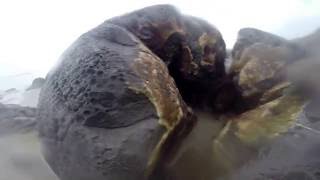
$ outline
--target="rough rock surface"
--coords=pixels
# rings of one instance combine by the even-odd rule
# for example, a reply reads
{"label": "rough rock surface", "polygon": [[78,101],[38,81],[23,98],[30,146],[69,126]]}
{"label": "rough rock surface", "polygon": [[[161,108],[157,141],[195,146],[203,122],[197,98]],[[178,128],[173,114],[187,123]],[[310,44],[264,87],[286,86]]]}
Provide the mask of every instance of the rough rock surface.
{"label": "rough rock surface", "polygon": [[[320,132],[319,129],[319,87],[318,83],[319,75],[318,70],[319,64],[317,61],[319,56],[314,46],[320,42],[316,32],[309,36],[292,41],[301,47],[306,49],[302,50],[297,49],[298,54],[290,53],[292,55],[296,55],[296,62],[285,64],[284,69],[289,72],[284,76],[282,76],[283,80],[267,89],[264,94],[258,98],[262,104],[255,108],[235,117],[235,121],[229,123],[230,125],[224,130],[220,139],[216,139],[217,143],[216,148],[220,149],[220,153],[225,153],[231,160],[231,162],[224,163],[226,169],[230,168],[233,170],[230,179],[277,179],[281,180],[298,179],[314,180],[319,179],[319,168],[320,160],[316,153],[320,146],[318,141]],[[238,146],[236,154],[242,158],[234,158],[232,149],[240,142],[241,146]],[[306,101],[305,97],[312,98],[312,101],[306,105],[303,111],[301,107]],[[241,161],[246,164],[236,171],[234,167]],[[261,58],[271,56],[267,53]],[[268,52],[268,49],[264,48],[263,53]],[[287,96],[292,93],[299,96]],[[254,72],[249,72],[255,75],[253,77],[258,78]],[[252,70],[256,70],[255,66],[251,66]],[[248,158],[254,154],[256,154],[252,159]],[[276,53],[276,57],[280,57]],[[273,51],[272,56],[275,56]],[[231,140],[234,138],[238,140]],[[243,53],[244,56],[246,50]]]}
{"label": "rough rock surface", "polygon": [[96,28],[83,35],[64,53],[58,66],[48,74],[40,96],[39,105],[39,129],[40,137],[44,146],[44,155],[49,164],[61,180],[85,180],[89,179],[102,180],[110,179],[125,180],[140,180],[146,178],[154,180],[158,178],[165,179],[166,164],[172,159],[181,142],[191,131],[196,121],[193,112],[189,109],[184,100],[191,104],[197,101],[207,101],[208,97],[201,97],[216,89],[217,81],[225,75],[224,63],[225,53],[225,44],[219,32],[205,21],[193,17],[183,16],[171,6],[165,5],[158,5],[149,7],[118,17],[108,20]]}
{"label": "rough rock surface", "polygon": [[[160,139],[165,130],[158,122],[156,107],[152,103],[146,94],[148,90],[144,88],[145,80],[140,78],[138,72],[145,72],[143,70],[136,72],[134,66],[141,61],[138,53],[144,53],[139,46],[139,41],[127,31],[121,27],[110,24],[105,24],[82,36],[64,55],[64,59],[54,72],[48,75],[47,81],[42,90],[39,105],[39,127],[40,137],[44,146],[45,158],[59,178],[63,180],[84,179],[143,179],[149,157]],[[145,64],[147,66],[158,61],[148,50],[144,55],[149,55],[151,63]],[[168,72],[164,72],[158,76],[166,76]],[[171,93],[176,93],[174,88]]]}
{"label": "rough rock surface", "polygon": [[[287,68],[303,57],[306,52],[297,45],[284,39],[259,30],[247,29],[240,31],[238,41],[232,53],[233,59],[229,74],[225,73],[224,60],[226,55],[224,42],[219,31],[203,20],[193,17],[182,15],[171,6],[159,5],[149,7],[108,20],[99,26],[83,35],[65,51],[58,65],[48,74],[40,96],[38,117],[39,133],[44,149],[45,158],[53,170],[61,180],[85,180],[89,179],[102,180],[158,180],[176,179],[174,180],[213,179],[219,177],[227,177],[251,160],[257,157],[266,143],[272,142],[281,134],[287,132],[291,125],[296,124],[296,118],[305,100],[293,87],[285,75]],[[206,121],[198,121],[197,117],[204,118],[206,113],[200,115],[204,105],[208,105],[220,110],[237,103],[245,107],[243,113],[219,114],[215,116],[211,113]],[[199,114],[194,113],[188,106],[199,108]],[[212,123],[214,119],[220,119],[217,124]]]}
{"label": "rough rock surface", "polygon": [[140,40],[154,53],[163,60],[168,67],[169,73],[173,77],[178,88],[184,100],[191,104],[198,104],[205,100],[214,98],[215,97],[207,98],[214,90],[215,92],[219,79],[225,76],[225,68],[224,64],[226,53],[225,43],[219,31],[214,27],[205,21],[195,17],[182,15],[172,7],[166,6],[158,6],[148,7],[126,15],[110,19],[106,23],[115,24],[125,28]]}
{"label": "rough rock surface", "polygon": [[305,50],[298,45],[275,35],[255,29],[247,28],[239,31],[238,39],[232,51],[233,61],[230,69],[230,73],[233,78],[235,83],[240,87],[242,95],[242,106],[254,107],[258,104],[262,104],[278,97],[281,95],[281,91],[288,85],[286,75],[288,67],[305,56]]}

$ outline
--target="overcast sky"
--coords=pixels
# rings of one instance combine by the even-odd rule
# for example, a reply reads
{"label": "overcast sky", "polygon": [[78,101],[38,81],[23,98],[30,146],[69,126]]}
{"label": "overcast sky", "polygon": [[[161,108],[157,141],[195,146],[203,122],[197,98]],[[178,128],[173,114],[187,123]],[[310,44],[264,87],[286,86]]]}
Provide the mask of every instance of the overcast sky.
{"label": "overcast sky", "polygon": [[281,35],[285,37],[290,38],[304,35],[313,31],[316,27],[320,27],[320,0],[262,0],[197,0],[193,1],[181,0],[172,0],[168,1],[156,0],[137,0],[133,1],[115,0],[89,0],[85,1],[77,0],[0,0],[0,7],[0,84],[3,78],[22,73],[32,73],[37,75],[44,76],[57,60],[61,54],[78,36],[111,17],[120,15],[124,13],[150,5],[167,3],[169,2],[177,7],[182,13],[200,17],[208,21],[220,30],[229,48],[231,48],[236,39],[237,31],[243,27],[254,27]]}

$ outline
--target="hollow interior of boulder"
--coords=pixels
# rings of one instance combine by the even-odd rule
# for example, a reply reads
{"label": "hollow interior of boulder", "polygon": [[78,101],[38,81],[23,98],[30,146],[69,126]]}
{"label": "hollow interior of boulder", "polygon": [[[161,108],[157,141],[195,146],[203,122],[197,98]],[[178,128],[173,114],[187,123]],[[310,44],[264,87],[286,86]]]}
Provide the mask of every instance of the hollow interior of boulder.
{"label": "hollow interior of boulder", "polygon": [[[187,48],[190,48],[190,52],[186,51],[186,43],[179,33],[173,33],[166,41],[160,50],[153,50],[167,65],[169,73],[174,80],[177,87],[183,99],[190,107],[198,109],[204,109],[224,112],[230,108],[234,102],[240,95],[234,83],[230,77],[226,74],[225,66],[214,67],[216,68],[209,71],[201,68],[198,61],[202,58],[188,59],[197,56],[201,57],[202,53],[194,47],[190,47],[189,44]],[[198,64],[197,72],[192,71],[194,64]]]}

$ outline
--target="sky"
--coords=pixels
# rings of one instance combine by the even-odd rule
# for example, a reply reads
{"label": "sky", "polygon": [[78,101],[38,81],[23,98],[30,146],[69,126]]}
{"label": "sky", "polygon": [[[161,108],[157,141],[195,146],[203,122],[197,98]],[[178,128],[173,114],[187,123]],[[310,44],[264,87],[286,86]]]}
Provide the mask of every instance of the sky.
{"label": "sky", "polygon": [[53,0],[0,0],[0,90],[4,85],[21,74],[32,74],[32,76],[40,76],[44,77],[65,49],[82,34],[87,31],[98,25],[107,19],[116,16],[147,6],[157,4],[170,4],[174,5],[183,13],[203,18],[218,28],[223,36],[228,48],[232,48],[235,41],[239,29],[245,27],[253,27],[280,35],[287,38],[293,38],[305,35],[320,27],[320,0],[203,0],[190,1],[184,0],[126,0]]}

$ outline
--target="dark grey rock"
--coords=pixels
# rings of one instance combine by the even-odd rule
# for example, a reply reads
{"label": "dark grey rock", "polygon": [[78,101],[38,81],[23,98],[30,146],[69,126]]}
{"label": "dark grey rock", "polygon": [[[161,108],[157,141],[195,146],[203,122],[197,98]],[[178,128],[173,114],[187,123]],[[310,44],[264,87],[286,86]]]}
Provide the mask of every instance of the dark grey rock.
{"label": "dark grey rock", "polygon": [[[225,43],[220,32],[214,26],[203,20],[195,17],[182,15],[172,6],[167,5],[159,5],[149,7],[118,17],[105,21],[108,23],[119,25],[129,31],[140,40],[154,53],[159,57],[167,64],[170,74],[175,80],[175,82],[184,100],[190,105],[203,103],[208,104],[208,102],[201,102],[203,101],[215,99],[215,93],[219,80],[224,77],[226,73],[224,64],[226,55],[226,50]],[[214,96],[209,98],[205,96]]]}
{"label": "dark grey rock", "polygon": [[39,131],[41,140],[44,146],[45,157],[54,172],[63,180],[82,180],[93,179],[97,180],[116,179],[143,179],[145,169],[150,155],[153,148],[159,140],[160,133],[162,129],[157,122],[157,115],[153,106],[146,97],[129,88],[126,82],[135,81],[139,84],[139,79],[134,73],[130,65],[138,55],[138,41],[124,29],[118,26],[105,24],[82,36],[64,55],[64,59],[56,69],[47,76],[47,81],[42,91],[39,103]]}
{"label": "dark grey rock", "polygon": [[[225,45],[220,32],[206,22],[196,18],[181,15],[174,7],[167,5],[158,5],[149,7],[118,17],[106,21],[99,26],[83,35],[66,50],[57,66],[48,74],[39,99],[39,111],[38,120],[39,133],[44,149],[44,156],[50,166],[61,180],[141,180],[147,178],[146,173],[150,173],[150,177],[166,179],[163,167],[168,160],[172,159],[181,142],[193,128],[196,120],[194,115],[183,100],[198,99],[207,100],[204,94],[211,92],[221,77],[225,76],[224,62],[225,54]],[[151,166],[147,164],[152,158]],[[197,98],[191,96],[197,94]],[[158,153],[154,153],[156,147]],[[170,132],[168,136],[163,135]]]}

